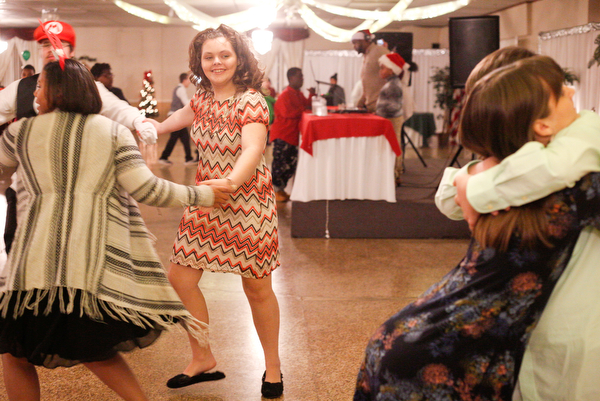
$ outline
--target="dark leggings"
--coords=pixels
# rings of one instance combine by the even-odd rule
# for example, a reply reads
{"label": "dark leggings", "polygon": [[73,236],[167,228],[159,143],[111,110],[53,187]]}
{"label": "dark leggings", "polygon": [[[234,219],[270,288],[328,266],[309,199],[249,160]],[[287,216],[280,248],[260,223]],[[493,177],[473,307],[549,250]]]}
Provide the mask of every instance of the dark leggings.
{"label": "dark leggings", "polygon": [[160,157],[160,159],[166,160],[171,154],[177,141],[180,140],[183,145],[185,154],[185,161],[189,161],[193,159],[191,152],[190,139],[189,133],[187,128],[183,128],[183,129],[170,133],[170,137]]}
{"label": "dark leggings", "polygon": [[6,250],[7,255],[11,248],[14,238],[17,226],[17,202],[16,191],[10,187],[8,187],[5,192],[7,204],[6,222],[5,225],[4,239]]}
{"label": "dark leggings", "polygon": [[286,187],[288,182],[295,173],[298,160],[298,147],[290,144],[280,139],[274,139],[273,144],[272,178],[273,186],[278,190],[282,190]]}

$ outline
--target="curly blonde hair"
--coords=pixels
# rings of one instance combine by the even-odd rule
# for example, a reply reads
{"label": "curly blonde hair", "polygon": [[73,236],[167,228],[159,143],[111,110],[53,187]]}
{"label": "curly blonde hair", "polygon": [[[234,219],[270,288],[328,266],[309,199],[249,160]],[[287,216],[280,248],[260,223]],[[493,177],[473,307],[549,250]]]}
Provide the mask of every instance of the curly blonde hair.
{"label": "curly blonde hair", "polygon": [[202,78],[198,86],[207,91],[212,91],[212,86],[202,69],[201,63],[202,51],[202,46],[206,40],[223,37],[231,43],[237,57],[238,61],[233,81],[239,91],[245,91],[250,88],[259,91],[263,82],[264,73],[259,67],[258,61],[254,54],[252,53],[248,38],[227,26],[222,24],[215,29],[211,28],[207,29],[198,33],[192,41],[189,48],[189,55],[190,59],[189,64],[191,70],[196,76]]}

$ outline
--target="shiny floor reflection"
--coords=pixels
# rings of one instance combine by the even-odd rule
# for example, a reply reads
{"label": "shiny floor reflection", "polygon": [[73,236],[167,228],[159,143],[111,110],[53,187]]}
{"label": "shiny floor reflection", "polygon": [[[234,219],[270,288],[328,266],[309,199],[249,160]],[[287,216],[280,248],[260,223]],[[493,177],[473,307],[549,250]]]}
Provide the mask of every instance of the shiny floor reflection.
{"label": "shiny floor reflection", "polygon": [[[351,400],[356,376],[367,340],[380,323],[408,303],[457,263],[465,251],[467,242],[463,240],[328,239],[299,239],[290,237],[291,204],[278,204],[281,244],[282,266],[273,273],[274,285],[281,307],[281,354],[285,388],[284,399],[291,401],[338,401]],[[179,373],[188,364],[189,350],[186,334],[182,330],[166,333],[151,347],[125,355],[151,400],[180,401],[261,401],[260,386],[264,366],[262,352],[252,321],[250,309],[242,290],[240,278],[230,274],[206,273],[201,282],[211,315],[211,341],[218,364],[217,368],[226,373],[227,379],[215,382],[203,383],[172,391],[164,385],[168,378]],[[63,401],[111,401],[119,399],[81,365],[67,369],[38,369],[42,387],[42,400]],[[156,245],[163,262],[167,263],[182,209],[159,209],[142,205],[142,213],[149,228],[158,238]],[[155,162],[168,137],[163,135],[157,145],[142,149],[150,167],[159,176],[181,183],[193,184],[196,168],[184,166],[183,152],[179,144],[170,158],[174,165],[165,167]],[[0,188],[2,195],[9,181],[6,171],[1,177]],[[6,399],[4,387],[0,384],[0,400]],[[0,208],[0,221],[4,221],[4,208]],[[438,150],[429,150],[436,158]]]}

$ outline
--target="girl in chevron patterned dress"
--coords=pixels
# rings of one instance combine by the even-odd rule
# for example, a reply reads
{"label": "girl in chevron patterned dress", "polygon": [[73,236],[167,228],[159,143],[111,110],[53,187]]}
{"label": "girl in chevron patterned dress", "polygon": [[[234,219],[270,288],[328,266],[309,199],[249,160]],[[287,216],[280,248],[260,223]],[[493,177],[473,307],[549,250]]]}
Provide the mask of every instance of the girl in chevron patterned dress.
{"label": "girl in chevron patterned dress", "polygon": [[[269,115],[267,105],[260,91],[263,75],[245,37],[226,26],[222,25],[216,29],[207,29],[196,36],[190,46],[190,70],[201,79],[198,90],[191,102],[161,123],[153,122],[159,133],[173,132],[187,126],[192,126],[191,135],[200,152],[200,162],[197,170],[196,183],[222,184],[227,183],[235,189],[230,201],[220,209],[209,210],[196,207],[187,208],[180,223],[172,253],[169,278],[188,310],[199,320],[208,323],[207,306],[198,284],[205,270],[216,272],[230,272],[241,276],[244,290],[250,304],[255,324],[264,352],[266,369],[262,381],[262,395],[268,398],[277,398],[284,392],[278,350],[279,306],[271,285],[271,272],[279,266],[278,227],[274,193],[271,180],[271,174],[265,163],[264,153]],[[167,381],[168,387],[180,387],[212,379],[206,372],[216,367],[216,361],[209,347],[202,347],[191,336],[192,360],[182,373]]]}

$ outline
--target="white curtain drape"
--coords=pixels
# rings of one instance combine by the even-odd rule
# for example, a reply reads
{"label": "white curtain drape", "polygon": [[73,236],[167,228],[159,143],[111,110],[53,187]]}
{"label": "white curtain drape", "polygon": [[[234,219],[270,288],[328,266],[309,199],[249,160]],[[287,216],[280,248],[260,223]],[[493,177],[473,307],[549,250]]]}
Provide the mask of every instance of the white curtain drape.
{"label": "white curtain drape", "polygon": [[[305,40],[294,41],[292,42],[285,41],[275,38],[272,43],[272,47],[270,51],[264,55],[259,55],[260,62],[265,68],[265,77],[270,78],[273,87],[280,93],[288,84],[286,76],[287,70],[292,67],[296,67],[303,68]],[[306,73],[304,70],[305,81],[308,82],[306,79]]]}
{"label": "white curtain drape", "polygon": [[[20,78],[21,76],[21,70],[24,65],[29,64],[33,65],[38,73],[42,67],[42,63],[38,55],[37,45],[37,41],[26,41],[15,37],[8,40],[8,49],[0,55],[0,83],[5,86]],[[21,56],[25,50],[28,50],[30,54],[30,58],[26,60]]]}
{"label": "white curtain drape", "polygon": [[[331,50],[327,51],[306,51],[304,55],[303,71],[304,75],[304,88],[313,87],[317,88],[320,95],[327,93],[329,89],[329,81],[330,77],[337,73],[338,83],[344,90],[347,104],[352,105],[351,97],[352,91],[356,83],[360,78],[360,71],[362,63],[362,56],[353,50]],[[317,81],[326,82],[326,84],[317,84]]]}
{"label": "white curtain drape", "polygon": [[600,23],[591,23],[585,25],[543,33],[539,34],[539,52],[556,60],[558,64],[579,76],[580,82],[575,85],[576,91],[574,98],[575,105],[578,110],[586,109],[600,111],[600,70],[596,63],[589,69],[587,64],[593,57],[594,51],[598,45],[593,42],[600,34]]}
{"label": "white curtain drape", "polygon": [[436,125],[436,132],[442,132],[443,128],[443,118],[444,112],[438,107],[434,106],[435,100],[435,92],[432,83],[429,83],[430,78],[435,72],[437,68],[443,68],[449,66],[449,50],[445,49],[414,49],[412,53],[414,61],[418,67],[418,71],[412,74],[412,81],[413,95],[415,106],[415,112],[430,112],[434,114]]}
{"label": "white curtain drape", "polygon": [[[344,88],[346,96],[346,104],[351,104],[351,92],[359,80],[363,56],[352,50],[345,50],[313,51],[304,51],[303,69],[305,80],[305,88],[316,86],[316,81],[328,82],[331,75],[338,73],[338,84]],[[449,51],[445,49],[413,49],[413,60],[418,66],[418,71],[412,74],[412,84],[411,89],[415,105],[415,112],[432,112],[436,117],[436,131],[441,133],[443,124],[443,111],[434,106],[435,98],[435,92],[429,80],[434,73],[436,68],[443,68],[449,65]],[[320,93],[327,93],[328,85],[320,84],[319,89]]]}

